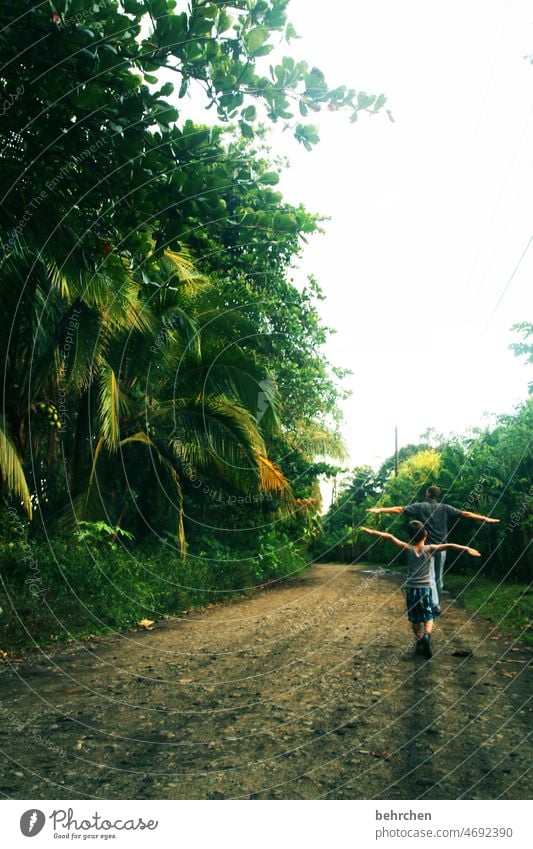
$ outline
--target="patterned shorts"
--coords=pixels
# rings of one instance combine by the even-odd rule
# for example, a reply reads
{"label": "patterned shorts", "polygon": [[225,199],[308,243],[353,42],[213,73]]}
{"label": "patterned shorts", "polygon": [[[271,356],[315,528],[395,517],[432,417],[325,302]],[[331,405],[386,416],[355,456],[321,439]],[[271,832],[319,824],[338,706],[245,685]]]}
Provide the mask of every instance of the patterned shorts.
{"label": "patterned shorts", "polygon": [[435,620],[432,610],[433,605],[432,600],[432,593],[430,587],[416,588],[407,587],[406,592],[407,614],[410,622],[418,623]]}

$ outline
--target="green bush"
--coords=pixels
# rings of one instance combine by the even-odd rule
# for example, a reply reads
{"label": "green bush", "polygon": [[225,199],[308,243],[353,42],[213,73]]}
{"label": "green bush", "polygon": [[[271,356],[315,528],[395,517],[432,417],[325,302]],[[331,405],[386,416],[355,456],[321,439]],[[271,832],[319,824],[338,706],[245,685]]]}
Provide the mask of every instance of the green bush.
{"label": "green bush", "polygon": [[5,650],[15,646],[38,644],[92,634],[103,634],[134,626],[143,618],[154,619],[167,615],[177,615],[187,609],[224,601],[253,590],[257,586],[280,580],[306,567],[306,561],[293,543],[285,537],[271,532],[260,534],[257,552],[233,550],[214,540],[207,540],[198,552],[190,552],[185,562],[180,557],[174,545],[161,542],[141,546],[115,539],[114,529],[83,527],[82,539],[67,540],[55,537],[50,543],[23,538],[8,542],[0,541],[1,569],[1,594],[0,645]]}

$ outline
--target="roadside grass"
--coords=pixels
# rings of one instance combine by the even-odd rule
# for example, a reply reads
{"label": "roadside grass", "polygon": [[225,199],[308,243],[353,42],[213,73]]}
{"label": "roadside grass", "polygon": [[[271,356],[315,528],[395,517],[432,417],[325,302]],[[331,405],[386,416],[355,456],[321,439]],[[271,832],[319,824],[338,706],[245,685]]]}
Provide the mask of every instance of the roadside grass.
{"label": "roadside grass", "polygon": [[[454,599],[466,609],[488,620],[499,629],[501,633],[525,644],[533,646],[532,612],[533,604],[533,588],[526,583],[497,579],[466,572],[462,573],[447,571],[444,582],[445,590],[449,591]],[[365,569],[384,569],[389,572],[405,575],[407,567],[397,563],[391,564],[357,563]]]}
{"label": "roadside grass", "polygon": [[445,580],[445,588],[467,609],[475,612],[495,624],[502,633],[533,647],[533,632],[531,620],[533,593],[532,587],[524,583],[503,581],[473,574],[449,573]]}

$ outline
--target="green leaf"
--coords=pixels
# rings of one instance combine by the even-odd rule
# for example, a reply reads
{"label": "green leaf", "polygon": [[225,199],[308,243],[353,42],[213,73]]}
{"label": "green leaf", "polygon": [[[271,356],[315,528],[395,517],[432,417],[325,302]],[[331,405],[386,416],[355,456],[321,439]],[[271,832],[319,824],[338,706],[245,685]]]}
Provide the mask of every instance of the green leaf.
{"label": "green leaf", "polygon": [[285,36],[288,42],[292,38],[300,38],[296,32],[293,25],[289,22],[287,25],[285,32]]}
{"label": "green leaf", "polygon": [[255,106],[251,105],[242,110],[242,114],[243,120],[250,121],[255,121],[257,113]]}
{"label": "green leaf", "polygon": [[163,126],[167,126],[178,120],[179,114],[178,110],[173,107],[165,106],[164,108],[158,109],[155,118],[158,123]]}
{"label": "green leaf", "polygon": [[305,149],[310,150],[312,145],[320,141],[317,128],[312,125],[308,125],[298,124],[295,131],[295,136],[298,141],[304,144]]}
{"label": "green leaf", "polygon": [[216,3],[211,3],[205,6],[198,10],[198,11],[203,17],[211,20],[215,20],[219,12],[218,8]]}
{"label": "green leaf", "polygon": [[156,17],[165,15],[167,12],[167,5],[166,0],[150,0],[149,7],[150,5],[150,11],[153,16]]}
{"label": "green leaf", "polygon": [[201,17],[197,16],[189,20],[189,33],[195,36],[208,36],[211,32],[213,26],[213,22],[203,16]]}
{"label": "green leaf", "polygon": [[277,212],[274,216],[274,226],[276,230],[280,230],[283,232],[295,232],[298,228],[298,223],[294,215],[289,214],[282,212]]}
{"label": "green leaf", "polygon": [[244,121],[240,120],[239,125],[242,134],[244,138],[252,138],[254,134],[253,128],[249,124]]}
{"label": "green leaf", "polygon": [[143,3],[136,0],[124,0],[124,9],[126,13],[131,14],[136,16],[143,14],[146,10]]}
{"label": "green leaf", "polygon": [[199,62],[204,59],[204,54],[205,42],[201,40],[199,41],[195,41],[187,42],[184,49],[186,56],[188,62],[193,63]]}
{"label": "green leaf", "polygon": [[233,21],[232,17],[227,13],[221,9],[218,20],[218,30],[220,34],[226,31],[232,27]]}
{"label": "green leaf", "polygon": [[167,47],[173,50],[178,50],[183,47],[188,35],[187,22],[188,24],[186,12],[178,15],[172,14],[158,19],[156,26],[156,36],[163,47]]}
{"label": "green leaf", "polygon": [[274,48],[274,46],[270,44],[265,44],[254,51],[253,54],[254,57],[258,57],[265,56],[270,54]]}
{"label": "green leaf", "polygon": [[274,185],[278,184],[279,180],[279,175],[274,172],[266,172],[259,177],[259,182],[268,185]]}
{"label": "green leaf", "polygon": [[265,44],[269,36],[269,31],[267,27],[263,26],[258,26],[248,32],[245,39],[250,54],[253,55]]}
{"label": "green leaf", "polygon": [[170,82],[166,82],[161,88],[159,91],[158,95],[164,97],[166,97],[173,93],[174,89],[174,85]]}
{"label": "green leaf", "polygon": [[374,103],[376,99],[375,96],[370,96],[363,92],[359,92],[357,95],[357,102],[358,108],[362,109],[366,109]]}

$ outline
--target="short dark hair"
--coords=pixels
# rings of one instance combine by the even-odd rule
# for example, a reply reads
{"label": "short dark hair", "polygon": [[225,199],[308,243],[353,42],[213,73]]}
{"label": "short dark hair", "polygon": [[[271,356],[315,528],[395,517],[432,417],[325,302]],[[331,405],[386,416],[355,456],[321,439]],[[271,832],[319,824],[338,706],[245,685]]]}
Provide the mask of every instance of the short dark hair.
{"label": "short dark hair", "polygon": [[410,543],[414,545],[422,541],[425,537],[427,533],[426,529],[423,523],[417,520],[413,520],[409,522],[408,526],[410,538]]}
{"label": "short dark hair", "polygon": [[426,492],[427,494],[431,499],[438,500],[441,498],[442,493],[441,489],[437,486],[429,486]]}

